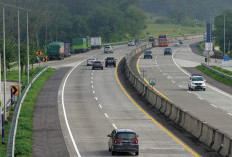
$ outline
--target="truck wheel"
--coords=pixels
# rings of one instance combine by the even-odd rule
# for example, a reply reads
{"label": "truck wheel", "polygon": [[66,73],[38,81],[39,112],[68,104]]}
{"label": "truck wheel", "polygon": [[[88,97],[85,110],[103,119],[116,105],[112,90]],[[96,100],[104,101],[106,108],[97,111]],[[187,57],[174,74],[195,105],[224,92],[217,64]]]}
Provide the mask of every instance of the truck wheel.
{"label": "truck wheel", "polygon": [[139,152],[137,152],[136,151],[135,156],[138,156],[139,154]]}

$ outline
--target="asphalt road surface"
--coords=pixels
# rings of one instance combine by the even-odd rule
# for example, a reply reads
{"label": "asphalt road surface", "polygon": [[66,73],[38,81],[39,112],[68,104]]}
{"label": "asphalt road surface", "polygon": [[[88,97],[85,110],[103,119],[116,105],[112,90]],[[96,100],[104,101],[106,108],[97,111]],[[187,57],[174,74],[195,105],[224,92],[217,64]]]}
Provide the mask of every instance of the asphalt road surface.
{"label": "asphalt road surface", "polygon": [[[108,67],[103,70],[92,70],[90,66],[86,66],[86,61],[81,62],[76,62],[76,66],[66,75],[60,88],[59,96],[60,100],[58,100],[60,109],[59,112],[64,136],[69,152],[70,156],[111,156],[111,154],[108,150],[108,141],[107,134],[110,134],[114,128],[127,128],[134,129],[139,134],[140,156],[149,157],[185,157],[196,156],[198,155],[185,144],[172,137],[159,126],[149,117],[142,112],[122,90],[119,85],[115,75],[115,67]],[[108,56],[115,56],[118,60],[127,53],[131,51],[134,47],[121,46],[121,48],[116,50],[113,54],[105,54],[101,52],[96,55],[97,58],[103,60]],[[133,155],[128,153],[116,154],[122,156],[128,156]]]}
{"label": "asphalt road surface", "polygon": [[176,104],[180,106],[187,111],[191,113],[203,121],[205,121],[217,128],[230,135],[232,135],[232,128],[231,124],[232,118],[232,95],[229,94],[207,83],[206,91],[188,91],[188,87],[189,75],[185,69],[191,68],[201,64],[201,62],[204,62],[204,57],[197,55],[191,51],[188,45],[191,43],[196,42],[194,39],[190,41],[185,41],[184,40],[185,44],[178,47],[172,47],[173,51],[173,55],[163,55],[164,48],[156,48],[152,49],[153,55],[153,59],[143,59],[141,54],[141,58],[139,62],[139,68],[142,74],[144,74],[147,79],[152,78],[156,78],[156,84],[155,88]]}

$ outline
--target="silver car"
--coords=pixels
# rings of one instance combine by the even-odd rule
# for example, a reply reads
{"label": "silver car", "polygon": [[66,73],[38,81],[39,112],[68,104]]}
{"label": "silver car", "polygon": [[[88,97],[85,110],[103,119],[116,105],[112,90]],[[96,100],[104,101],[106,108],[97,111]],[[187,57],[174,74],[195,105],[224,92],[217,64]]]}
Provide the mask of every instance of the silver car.
{"label": "silver car", "polygon": [[114,50],[113,49],[111,45],[108,44],[104,46],[104,53],[113,53]]}
{"label": "silver car", "polygon": [[87,66],[93,65],[93,62],[96,61],[96,58],[88,58],[87,61]]}
{"label": "silver car", "polygon": [[128,129],[114,129],[111,134],[110,134],[106,136],[110,137],[108,144],[109,150],[110,151],[112,152],[112,155],[114,155],[118,152],[131,152],[136,154],[134,155],[139,155],[139,151],[138,136],[134,130]]}

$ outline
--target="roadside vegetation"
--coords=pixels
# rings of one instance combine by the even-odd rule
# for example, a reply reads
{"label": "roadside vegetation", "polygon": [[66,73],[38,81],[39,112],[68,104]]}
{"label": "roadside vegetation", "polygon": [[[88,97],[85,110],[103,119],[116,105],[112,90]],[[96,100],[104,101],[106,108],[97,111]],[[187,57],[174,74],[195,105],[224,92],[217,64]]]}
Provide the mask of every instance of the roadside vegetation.
{"label": "roadside vegetation", "polygon": [[[34,109],[30,110],[30,106],[33,104],[34,106],[34,103],[40,90],[43,86],[43,85],[49,77],[55,70],[55,69],[50,68],[44,72],[33,84],[26,97],[24,101],[23,106],[26,106],[26,108],[24,107],[22,108],[20,116],[21,117],[19,123],[21,127],[18,127],[19,136],[20,135],[20,130],[25,129],[31,130],[29,129],[31,129],[29,123],[30,125],[30,120],[28,120],[28,119],[21,116],[31,116],[33,110]],[[5,123],[5,144],[0,144],[0,157],[4,157],[6,156],[7,146],[8,136],[11,124],[11,122],[14,111],[10,111],[10,115],[8,118],[8,122]],[[18,78],[18,74],[16,70],[12,71],[8,71],[7,79],[12,80],[17,80]],[[30,70],[30,79],[31,79],[40,71],[45,67],[39,67]],[[23,131],[23,133],[21,132],[23,135],[17,137],[17,139],[16,145],[18,145],[17,143],[22,139],[28,135],[28,131]],[[23,73],[22,82],[26,83],[23,85],[23,89],[27,83],[27,74],[26,76],[24,71]],[[28,150],[27,148],[27,144],[23,144],[21,149],[23,149],[19,151],[25,152],[25,149]],[[21,120],[22,122],[23,120],[23,126],[22,124]],[[29,140],[25,140],[26,142]],[[19,152],[18,156],[20,154]],[[23,147],[25,146],[26,148]]]}
{"label": "roadside vegetation", "polygon": [[[226,85],[232,86],[232,82],[231,79],[227,78],[217,74],[216,73],[211,71],[208,69],[200,65],[196,67],[196,68],[204,73],[217,81],[222,83]],[[229,75],[232,75],[232,72],[222,68],[214,66],[211,67],[216,68],[214,69],[218,70],[225,73]]]}

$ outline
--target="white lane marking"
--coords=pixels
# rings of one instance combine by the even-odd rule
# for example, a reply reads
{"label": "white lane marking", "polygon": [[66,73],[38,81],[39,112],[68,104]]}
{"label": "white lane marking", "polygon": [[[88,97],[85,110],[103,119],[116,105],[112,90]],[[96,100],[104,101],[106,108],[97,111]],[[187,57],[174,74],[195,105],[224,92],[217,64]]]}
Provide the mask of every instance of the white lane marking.
{"label": "white lane marking", "polygon": [[95,97],[96,100],[99,100],[97,99],[99,98]]}
{"label": "white lane marking", "polygon": [[93,84],[92,87],[93,88],[94,88]]}
{"label": "white lane marking", "polygon": [[112,124],[115,129],[117,129],[116,125],[114,124]]}
{"label": "white lane marking", "polygon": [[228,113],[228,114],[232,116],[232,113]]}
{"label": "white lane marking", "polygon": [[65,121],[69,134],[75,150],[78,157],[81,157],[81,155],[78,149],[72,133],[70,127],[69,123],[67,118],[66,111],[64,104],[64,92],[66,83],[70,75],[73,71],[75,69],[82,63],[86,60],[84,60],[82,61],[70,70],[70,71],[66,77],[63,85],[62,92],[62,105],[64,116]]}
{"label": "white lane marking", "polygon": [[107,118],[109,118],[109,116],[105,113],[104,113]]}
{"label": "white lane marking", "polygon": [[210,105],[213,106],[213,107],[218,108],[216,105],[212,104]]}
{"label": "white lane marking", "polygon": [[171,81],[174,83],[175,83],[175,81]]}
{"label": "white lane marking", "polygon": [[93,79],[93,77],[90,78]]}
{"label": "white lane marking", "polygon": [[93,73],[92,74],[93,76]]}
{"label": "white lane marking", "polygon": [[193,92],[188,91],[187,92],[191,94]]}
{"label": "white lane marking", "polygon": [[100,105],[99,103],[99,107],[102,108],[104,108]]}
{"label": "white lane marking", "polygon": [[202,100],[204,99],[198,96],[199,99]]}
{"label": "white lane marking", "polygon": [[164,76],[167,74],[163,73]]}
{"label": "white lane marking", "polygon": [[[214,87],[207,83],[206,86],[207,84],[207,88],[208,87],[226,96],[230,98],[232,98],[232,95],[229,94],[215,87]],[[189,76],[191,75],[187,72],[177,64],[174,58],[174,54],[180,49],[178,49],[173,53],[172,58],[172,59],[174,63],[177,67],[177,68],[187,75]]]}
{"label": "white lane marking", "polygon": [[90,82],[93,84],[93,81]]}
{"label": "white lane marking", "polygon": [[95,94],[95,91],[92,92]]}
{"label": "white lane marking", "polygon": [[160,70],[161,73],[164,71]]}

